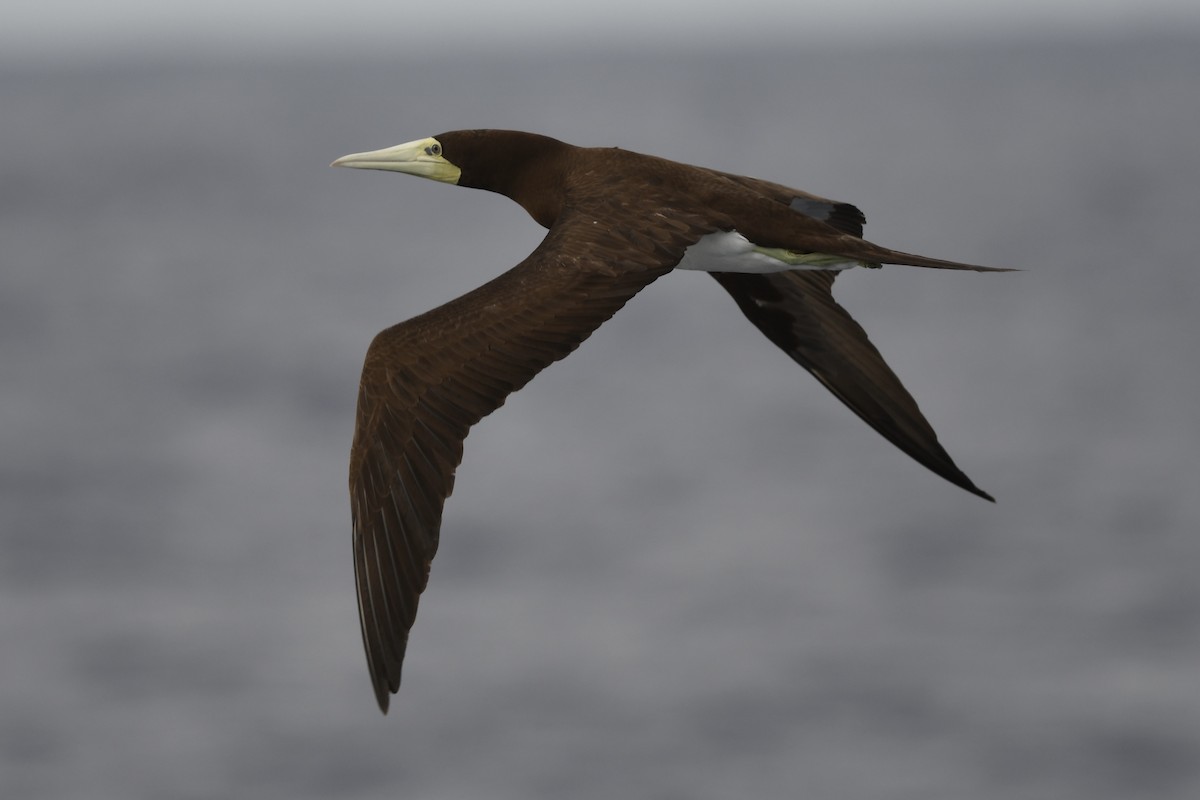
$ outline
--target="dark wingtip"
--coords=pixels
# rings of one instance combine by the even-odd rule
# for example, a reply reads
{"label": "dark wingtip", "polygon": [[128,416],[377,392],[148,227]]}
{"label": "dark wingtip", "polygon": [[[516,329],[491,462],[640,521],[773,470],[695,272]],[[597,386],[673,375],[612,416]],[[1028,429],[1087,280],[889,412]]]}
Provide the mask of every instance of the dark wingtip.
{"label": "dark wingtip", "polygon": [[994,504],[996,501],[994,497],[976,487],[970,490],[973,494]]}
{"label": "dark wingtip", "polygon": [[377,703],[382,714],[386,716],[389,709],[390,694],[386,683],[382,682],[376,682],[374,686]]}
{"label": "dark wingtip", "polygon": [[953,483],[974,495],[986,500],[992,503],[996,503],[995,498],[986,492],[980,489],[969,480],[965,475],[960,473],[961,480],[952,480]]}

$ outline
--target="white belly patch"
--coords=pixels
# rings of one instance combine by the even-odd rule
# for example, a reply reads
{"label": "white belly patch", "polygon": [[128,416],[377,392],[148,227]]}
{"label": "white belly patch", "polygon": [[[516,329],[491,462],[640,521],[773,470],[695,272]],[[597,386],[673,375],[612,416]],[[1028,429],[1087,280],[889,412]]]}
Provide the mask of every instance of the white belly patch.
{"label": "white belly patch", "polygon": [[767,273],[794,270],[838,271],[864,265],[860,262],[822,253],[799,253],[782,249],[758,247],[736,231],[707,234],[687,249],[675,269],[682,269],[712,272]]}

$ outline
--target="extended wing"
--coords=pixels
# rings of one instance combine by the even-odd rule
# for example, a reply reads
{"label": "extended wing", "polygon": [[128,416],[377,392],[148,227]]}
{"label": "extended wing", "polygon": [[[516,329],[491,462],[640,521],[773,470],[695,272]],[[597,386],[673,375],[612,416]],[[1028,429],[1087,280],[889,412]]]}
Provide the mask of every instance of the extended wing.
{"label": "extended wing", "polygon": [[494,280],[438,308],[381,332],[369,347],[362,375],[349,473],[356,575],[362,631],[371,677],[379,705],[386,712],[390,693],[398,690],[408,635],[437,547],[444,500],[450,494],[468,430],[551,363],[565,357],[642,288],[669,270],[688,244],[700,235],[688,222],[656,220],[642,229],[612,230],[592,222],[593,217],[567,211],[529,258]]}

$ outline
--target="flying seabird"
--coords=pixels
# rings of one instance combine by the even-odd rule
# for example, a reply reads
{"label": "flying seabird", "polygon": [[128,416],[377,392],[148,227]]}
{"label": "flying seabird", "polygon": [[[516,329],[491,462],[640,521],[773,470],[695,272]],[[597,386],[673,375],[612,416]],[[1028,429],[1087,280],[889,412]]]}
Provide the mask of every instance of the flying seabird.
{"label": "flying seabird", "polygon": [[992,502],[952,461],[914,401],[857,323],[832,297],[832,282],[840,270],[889,264],[981,272],[1010,271],[897,252],[861,239],[864,217],[859,208],[777,184],[614,148],[581,148],[544,136],[514,131],[471,130],[450,132],[385,149],[343,156],[333,166],[393,171],[503,194],[520,204],[549,233],[520,264],[465,295],[378,334],[367,350],[359,391],[349,473],[355,571],[363,639],[376,699],[383,712],[399,686],[408,637],[438,544],[441,519],[469,429],[550,364],[565,357],[644,286],[676,268],[708,271],[756,327],[879,433],[924,466],[965,490]]}

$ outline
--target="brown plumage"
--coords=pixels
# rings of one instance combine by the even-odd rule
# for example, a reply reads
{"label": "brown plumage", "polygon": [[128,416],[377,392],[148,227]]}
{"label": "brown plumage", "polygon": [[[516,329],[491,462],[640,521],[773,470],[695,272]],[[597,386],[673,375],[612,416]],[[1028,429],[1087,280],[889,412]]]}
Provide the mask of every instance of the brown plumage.
{"label": "brown plumage", "polygon": [[938,475],[985,499],[992,500],[955,466],[913,400],[856,323],[831,297],[834,275],[814,253],[870,267],[888,263],[958,270],[1005,271],[891,251],[861,239],[863,216],[857,208],[778,185],[616,149],[579,148],[545,137],[515,131],[457,131],[384,150],[343,157],[335,165],[399,171],[504,194],[519,203],[550,232],[522,263],[470,293],[380,333],[370,345],[362,375],[350,464],[355,569],[364,644],[378,704],[386,712],[390,693],[397,692],[407,640],[437,547],[444,500],[450,494],[469,428],[553,362],[566,356],[642,288],[679,265],[689,248],[701,241],[731,243],[721,235],[735,230],[759,249],[736,256],[736,262],[758,272],[712,271],[713,276],[760,330],[883,436]]}

